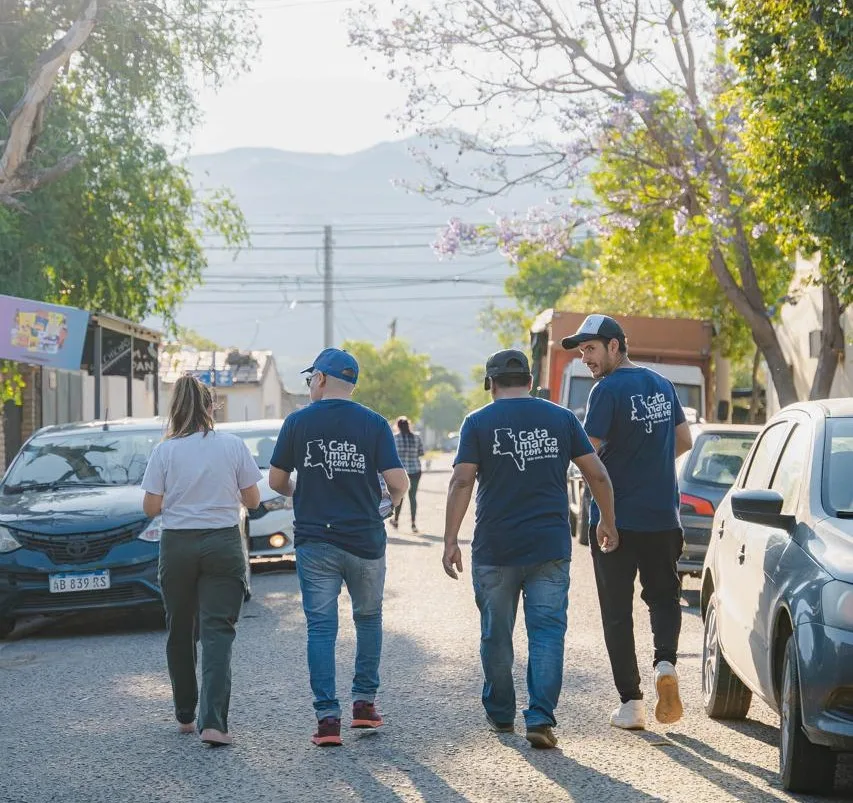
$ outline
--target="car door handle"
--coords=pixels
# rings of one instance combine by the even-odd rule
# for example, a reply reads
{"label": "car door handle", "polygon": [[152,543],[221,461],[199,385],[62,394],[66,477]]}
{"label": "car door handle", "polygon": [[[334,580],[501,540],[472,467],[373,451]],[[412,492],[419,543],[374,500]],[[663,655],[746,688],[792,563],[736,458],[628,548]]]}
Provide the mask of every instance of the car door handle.
{"label": "car door handle", "polygon": [[723,537],[725,528],[725,522],[722,522],[720,526],[717,531],[718,537],[721,538]]}
{"label": "car door handle", "polygon": [[741,566],[745,561],[745,545],[746,544],[742,545],[740,550],[738,554],[738,561]]}

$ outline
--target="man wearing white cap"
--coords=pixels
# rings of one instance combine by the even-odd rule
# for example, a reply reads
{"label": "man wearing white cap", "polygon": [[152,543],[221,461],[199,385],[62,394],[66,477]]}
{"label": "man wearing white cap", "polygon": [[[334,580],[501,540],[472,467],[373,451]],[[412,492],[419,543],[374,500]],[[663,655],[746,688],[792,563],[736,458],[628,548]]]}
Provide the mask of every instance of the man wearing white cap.
{"label": "man wearing white cap", "polygon": [[600,514],[594,502],[591,507],[591,548],[606,643],[621,704],[610,716],[612,726],[628,729],[644,729],[646,717],[635,648],[632,611],[635,579],[639,573],[643,599],[649,608],[654,641],[654,665],[657,697],[655,716],[662,723],[674,723],[683,713],[675,667],[681,626],[680,587],[676,564],[683,547],[675,458],[692,448],[691,434],[674,387],[668,379],[628,360],[626,335],[617,321],[606,315],[589,315],[575,334],[562,340],[564,349],[578,349],[597,382],[589,397],[584,428],[609,473],[614,489],[616,521],[620,546],[609,554],[599,549],[594,533]]}

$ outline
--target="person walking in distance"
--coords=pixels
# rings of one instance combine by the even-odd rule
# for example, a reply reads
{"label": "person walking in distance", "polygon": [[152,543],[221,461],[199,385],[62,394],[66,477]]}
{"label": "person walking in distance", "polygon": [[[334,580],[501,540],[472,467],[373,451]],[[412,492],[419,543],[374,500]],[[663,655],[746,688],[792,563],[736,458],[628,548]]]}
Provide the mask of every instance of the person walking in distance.
{"label": "person walking in distance", "polygon": [[[423,442],[419,435],[411,431],[410,422],[405,416],[397,419],[397,432],[395,439],[397,451],[409,480],[408,498],[410,507],[412,532],[417,533],[418,529],[416,524],[417,504],[416,496],[422,472],[421,458],[424,454]],[[395,529],[399,526],[399,518],[402,507],[402,501],[394,510],[394,514],[391,522]]]}
{"label": "person walking in distance", "polygon": [[466,417],[463,423],[447,498],[443,569],[454,580],[463,567],[457,535],[478,481],[472,563],[475,598],[481,617],[481,655],[484,678],[482,701],[490,727],[497,732],[513,732],[517,701],[512,677],[513,633],[519,599],[522,595],[529,652],[527,679],[529,704],[524,713],[527,739],[534,748],[551,748],[557,745],[555,709],[561,692],[568,602],[571,535],[568,514],[567,471],[572,460],[586,479],[604,514],[597,534],[602,551],[609,552],[619,546],[613,513],[613,494],[608,476],[574,413],[548,401],[530,396],[532,379],[527,358],[521,351],[507,350],[491,355],[486,364],[485,386],[494,401]]}
{"label": "person walking in distance", "polygon": [[[163,529],[160,542],[159,579],[166,612],[167,636],[167,660],[179,732],[187,734],[195,732],[195,712],[198,705],[198,727],[202,741],[214,747],[233,742],[227,725],[231,688],[231,653],[238,619],[247,587],[247,560],[239,524],[242,505],[254,510],[261,502],[257,484],[262,476],[245,443],[235,435],[214,431],[212,393],[193,376],[182,376],[176,383],[170,406],[166,439],[153,450],[142,481],[144,513],[151,517],[162,516]],[[202,686],[199,698],[196,670],[197,657],[196,642],[200,638],[202,649]]]}
{"label": "person walking in distance", "polygon": [[[341,706],[336,694],[335,647],[338,628],[338,598],[344,582],[351,598],[357,638],[351,728],[377,728],[384,723],[374,701],[380,683],[379,670],[382,641],[382,606],[385,577],[386,534],[380,507],[382,501],[381,474],[394,507],[400,504],[409,484],[400,460],[389,424],[382,416],[351,400],[359,375],[359,365],[350,353],[330,347],[321,352],[306,372],[311,404],[286,417],[271,460],[269,485],[280,493],[294,497],[294,525],[296,564],[308,634],[308,666],[318,726],[311,740],[318,746],[341,745]],[[290,475],[298,467],[298,478],[295,485]]]}
{"label": "person walking in distance", "polygon": [[[654,641],[654,679],[657,697],[655,715],[659,722],[669,724],[678,721],[683,714],[676,665],[681,623],[680,586],[676,565],[683,548],[675,459],[692,447],[692,437],[674,386],[666,377],[629,361],[625,332],[614,318],[598,314],[588,316],[575,334],[562,340],[565,349],[578,349],[597,382],[590,395],[584,425],[613,482],[620,548],[611,554],[601,550],[595,537],[590,542],[605,638],[620,705],[610,716],[611,725],[627,729],[643,729],[647,722],[635,647],[632,612],[635,580],[639,573],[643,599],[649,608]],[[601,508],[591,505],[591,536],[601,525]]]}

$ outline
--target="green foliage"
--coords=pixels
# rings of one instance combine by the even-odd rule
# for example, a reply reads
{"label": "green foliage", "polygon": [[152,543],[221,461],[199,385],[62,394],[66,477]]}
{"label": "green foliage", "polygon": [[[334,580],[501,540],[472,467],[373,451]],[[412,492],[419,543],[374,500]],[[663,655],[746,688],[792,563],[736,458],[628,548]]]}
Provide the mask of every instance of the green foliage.
{"label": "green foliage", "polygon": [[[72,152],[82,157],[79,165],[61,179],[17,200],[24,208],[0,207],[0,284],[7,293],[106,312],[138,320],[150,314],[162,315],[168,323],[191,287],[200,281],[206,262],[201,240],[206,231],[222,235],[227,246],[246,243],[245,221],[228,193],[204,193],[194,190],[189,172],[160,144],[164,131],[185,135],[199,118],[195,92],[199,76],[217,85],[225,75],[244,69],[255,44],[253,22],[242,1],[225,6],[216,0],[161,0],[148,3],[104,3],[95,29],[56,86],[45,109],[43,129],[27,169],[47,168]],[[0,93],[0,141],[6,139],[8,114],[20,98],[32,67],[60,30],[67,30],[80,8],[80,2],[50,2],[7,4],[0,12],[13,15],[0,29]]]}
{"label": "green foliage", "polygon": [[164,346],[164,351],[169,352],[176,351],[185,346],[193,348],[199,351],[216,351],[223,350],[221,345],[191,329],[186,327],[177,326],[175,330],[175,343]]}
{"label": "green foliage", "polygon": [[459,390],[449,383],[442,383],[431,386],[426,392],[421,419],[425,425],[439,434],[444,435],[451,431],[458,431],[468,410],[465,398]]}
{"label": "green foliage", "polygon": [[2,419],[2,407],[6,402],[11,401],[20,406],[23,402],[22,395],[25,383],[16,363],[8,360],[0,361],[0,419]]}
{"label": "green foliage", "polygon": [[354,355],[359,363],[359,377],[354,396],[356,400],[390,420],[403,415],[415,421],[420,419],[430,370],[428,357],[414,353],[405,341],[395,338],[384,343],[378,348],[367,341],[346,341],[341,347]]}
{"label": "green foliage", "polygon": [[[730,301],[710,266],[709,258],[715,244],[722,248],[725,259],[733,265],[743,258],[732,244],[721,244],[721,235],[734,221],[711,220],[702,214],[682,218],[673,208],[681,190],[674,178],[664,175],[656,166],[665,156],[660,146],[645,129],[611,131],[597,170],[590,175],[594,189],[613,221],[609,235],[599,241],[599,269],[585,272],[583,282],[561,300],[560,307],[581,311],[594,309],[613,314],[710,319],[714,323],[724,355],[737,359],[752,351],[752,331]],[[744,198],[736,201],[739,224],[752,232],[748,255],[770,316],[775,315],[788,289],[794,271],[789,259],[778,249],[775,236],[762,226],[761,212]],[[683,112],[664,101],[662,110],[674,116],[673,129]]]}
{"label": "green foliage", "polygon": [[808,0],[733,0],[720,4],[738,37],[734,58],[743,75],[747,130],[743,158],[766,214],[785,236],[789,245],[808,251],[822,250],[825,277],[847,302],[853,298],[853,14],[849,3]]}
{"label": "green foliage", "polygon": [[481,330],[494,334],[501,348],[526,348],[529,341],[529,332],[534,316],[526,311],[523,306],[509,307],[498,307],[495,303],[490,303],[478,313],[478,320]]}
{"label": "green foliage", "polygon": [[553,307],[564,294],[581,280],[583,269],[589,265],[596,253],[596,245],[594,240],[585,240],[574,245],[571,250],[560,258],[540,247],[525,245],[520,249],[516,273],[508,278],[505,283],[506,292],[518,301],[527,310],[536,312]]}
{"label": "green foliage", "polygon": [[465,395],[465,399],[467,412],[472,412],[492,402],[491,392],[484,389],[485,359],[483,366],[476,366],[472,368],[470,375],[474,385]]}
{"label": "green foliage", "polygon": [[457,373],[439,365],[430,364],[429,369],[429,377],[425,386],[429,389],[439,385],[449,385],[458,393],[462,393],[464,382],[463,377]]}
{"label": "green foliage", "polygon": [[502,348],[526,348],[529,341],[529,329],[536,314],[545,309],[553,308],[569,289],[581,281],[585,268],[592,264],[597,252],[595,240],[589,239],[576,244],[560,258],[539,245],[525,244],[519,250],[515,273],[506,279],[504,287],[507,294],[517,302],[517,306],[509,308],[489,304],[478,314],[480,329],[494,334]]}

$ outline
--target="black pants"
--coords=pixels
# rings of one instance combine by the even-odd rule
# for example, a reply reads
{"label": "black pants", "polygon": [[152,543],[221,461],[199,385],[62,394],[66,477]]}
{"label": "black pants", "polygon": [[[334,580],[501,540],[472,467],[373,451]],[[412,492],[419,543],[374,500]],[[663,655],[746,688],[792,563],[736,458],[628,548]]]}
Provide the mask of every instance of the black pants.
{"label": "black pants", "polygon": [[681,529],[653,532],[619,530],[620,545],[616,551],[605,554],[600,551],[594,525],[590,530],[590,542],[605,639],[615,683],[622,702],[643,698],[636,655],[633,622],[633,604],[635,580],[639,572],[642,589],[641,596],[649,609],[654,645],[654,665],[661,661],[676,663],[681,624],[680,585],[676,564],[683,548],[683,535]]}
{"label": "black pants", "polygon": [[[416,495],[421,477],[421,473],[408,473],[409,483],[408,498],[410,506],[412,524],[416,523],[417,504]],[[402,502],[397,506],[394,513],[394,520],[398,522],[402,506]]]}

